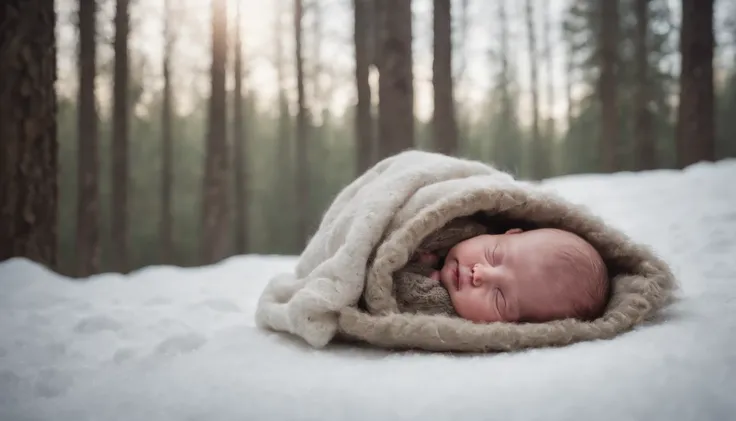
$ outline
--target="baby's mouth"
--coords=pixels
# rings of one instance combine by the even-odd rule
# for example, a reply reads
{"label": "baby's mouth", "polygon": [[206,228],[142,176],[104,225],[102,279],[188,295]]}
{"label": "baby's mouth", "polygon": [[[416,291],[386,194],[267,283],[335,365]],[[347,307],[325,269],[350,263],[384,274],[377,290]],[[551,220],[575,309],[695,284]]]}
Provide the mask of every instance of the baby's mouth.
{"label": "baby's mouth", "polygon": [[459,262],[447,260],[441,270],[440,275],[440,280],[443,285],[449,292],[449,290],[460,291],[460,275],[461,271]]}

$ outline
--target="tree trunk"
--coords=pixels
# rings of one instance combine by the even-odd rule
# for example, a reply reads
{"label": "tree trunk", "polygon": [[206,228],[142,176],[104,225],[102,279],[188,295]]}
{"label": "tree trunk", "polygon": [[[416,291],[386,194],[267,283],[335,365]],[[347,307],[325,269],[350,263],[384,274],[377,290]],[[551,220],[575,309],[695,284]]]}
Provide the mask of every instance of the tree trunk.
{"label": "tree trunk", "polygon": [[172,128],[172,104],[171,81],[171,56],[173,43],[170,0],[164,0],[164,40],[163,63],[163,77],[164,81],[163,92],[162,121],[162,164],[160,232],[161,240],[161,263],[168,264],[173,263],[173,221],[172,202],[173,180],[173,151]]}
{"label": "tree trunk", "polygon": [[57,101],[55,86],[57,76],[54,2],[50,0],[34,2],[11,0],[0,6],[0,110],[0,138],[2,142],[0,155],[0,261],[15,257],[24,257],[56,270],[57,230],[58,172],[57,153],[58,147],[56,113]]}
{"label": "tree trunk", "polygon": [[211,79],[211,95],[209,105],[209,122],[206,145],[206,158],[203,194],[201,257],[204,265],[214,263],[226,257],[228,253],[229,239],[229,209],[227,197],[227,187],[229,178],[226,131],[226,116],[225,69],[227,58],[227,13],[225,0],[212,0],[212,56]]}
{"label": "tree trunk", "polygon": [[565,91],[567,107],[566,108],[566,124],[568,133],[571,128],[575,111],[572,92],[573,78],[573,72],[575,68],[574,59],[574,52],[571,39],[566,41],[565,68]]}
{"label": "tree trunk", "polygon": [[651,100],[649,86],[648,67],[649,69],[647,40],[649,29],[649,0],[635,0],[635,12],[637,21],[635,43],[636,77],[636,86],[634,106],[636,107],[634,142],[636,146],[636,169],[641,170],[647,170],[657,168],[654,135],[652,128],[652,117],[650,112]]}
{"label": "tree trunk", "polygon": [[714,31],[713,26],[714,0],[682,0],[682,19],[680,48],[681,58],[680,96],[679,100],[677,130],[677,163],[680,168],[702,161],[714,161],[715,132],[713,56],[714,52]]}
{"label": "tree trunk", "polygon": [[298,105],[296,143],[296,159],[297,163],[295,175],[295,181],[297,201],[297,239],[300,249],[306,246],[308,234],[307,232],[309,187],[308,182],[309,176],[308,172],[307,127],[304,85],[304,79],[302,49],[303,45],[302,40],[303,30],[302,26],[303,10],[302,0],[294,0],[295,9],[294,14],[295,48]]}
{"label": "tree trunk", "polygon": [[552,159],[553,153],[552,147],[556,134],[556,128],[554,112],[555,97],[554,86],[554,65],[552,51],[552,28],[551,23],[552,15],[550,1],[545,1],[544,18],[544,60],[546,64],[547,82],[547,121],[546,134],[542,152],[546,158],[546,176],[550,176],[555,173],[552,163],[555,161]]}
{"label": "tree trunk", "polygon": [[547,174],[545,162],[547,157],[543,156],[543,148],[539,125],[539,94],[538,71],[536,39],[533,11],[531,0],[526,0],[525,5],[525,10],[529,48],[530,72],[530,87],[532,98],[532,131],[531,148],[532,160],[531,177],[537,179],[544,178]]}
{"label": "tree trunk", "polygon": [[498,59],[500,66],[500,77],[496,82],[500,101],[500,119],[496,128],[491,132],[494,139],[492,143],[492,160],[502,166],[517,172],[521,163],[521,149],[520,140],[515,129],[517,122],[511,90],[511,75],[509,40],[509,23],[506,0],[500,0],[498,4],[497,14],[496,18],[499,26],[499,50]]}
{"label": "tree trunk", "polygon": [[572,88],[574,78],[573,73],[575,70],[575,63],[574,48],[572,45],[572,40],[568,39],[566,42],[565,73],[564,71],[565,84],[566,106],[566,132],[562,149],[559,172],[564,175],[571,172],[572,168],[571,164],[577,160],[575,157],[571,157],[571,153],[574,149],[572,143],[572,128],[575,112],[575,104],[573,99]]}
{"label": "tree trunk", "polygon": [[99,192],[98,187],[99,169],[98,146],[98,118],[96,106],[95,84],[96,72],[96,2],[79,0],[79,47],[78,66],[79,70],[78,111],[78,166],[77,185],[78,189],[76,223],[76,274],[80,277],[85,277],[98,272],[100,268],[99,223]]}
{"label": "tree trunk", "polygon": [[468,86],[462,84],[466,79],[468,64],[468,51],[467,46],[468,42],[469,12],[469,0],[461,0],[460,3],[457,26],[458,35],[457,39],[453,42],[453,56],[458,58],[457,68],[454,74],[454,82],[455,113],[457,121],[457,149],[459,154],[464,154],[467,150],[467,145],[472,126],[471,119],[467,110]]}
{"label": "tree trunk", "polygon": [[312,97],[310,105],[310,110],[314,116],[321,116],[325,107],[325,101],[324,88],[321,82],[321,77],[324,71],[321,59],[322,35],[322,17],[321,0],[312,0],[309,11],[312,16],[312,47],[313,49],[311,57],[312,63],[311,75],[312,87]]}
{"label": "tree trunk", "polygon": [[375,0],[378,5],[377,22],[377,54],[379,74],[379,129],[378,156],[379,160],[414,147],[414,112],[413,108],[414,96],[413,86],[412,21],[411,0]]}
{"label": "tree trunk", "polygon": [[128,58],[129,0],[117,0],[117,5],[115,19],[115,31],[114,50],[115,54],[114,81],[114,97],[112,151],[112,163],[111,226],[111,256],[112,270],[124,274],[128,269],[127,244],[127,236],[128,214],[127,210],[128,164],[128,111],[129,107],[128,96]]}
{"label": "tree trunk", "polygon": [[[286,69],[284,45],[284,37],[288,30],[283,23],[282,17],[286,11],[292,12],[291,8],[287,7],[290,0],[277,0],[275,10],[274,32],[275,56],[278,90],[278,113],[279,117],[277,132],[277,152],[279,157],[285,164],[283,168],[275,168],[275,180],[280,191],[290,191],[294,190],[295,163],[292,139],[292,121],[289,109],[288,99],[286,95]],[[280,220],[277,225],[272,227],[275,236],[285,239],[276,244],[288,244],[288,249],[296,251],[297,234],[294,224],[295,213],[290,213]],[[282,194],[275,199],[276,205],[283,209],[293,209],[296,203],[295,194]]]}
{"label": "tree trunk", "polygon": [[[502,117],[500,122],[502,126],[498,130],[502,135],[506,135],[506,129],[503,125],[508,119],[510,115],[509,104],[510,99],[508,81],[507,77],[509,68],[508,53],[508,43],[506,1],[502,0],[498,2],[497,16],[497,20],[499,28],[499,54],[498,59],[500,63],[501,71],[501,75],[500,82],[497,86],[499,92]],[[510,139],[503,139],[492,134],[494,138],[492,145],[492,155],[491,160],[503,166],[510,166],[509,157],[509,144]]]}
{"label": "tree trunk", "polygon": [[451,5],[450,0],[434,0],[433,32],[434,36],[433,65],[434,106],[433,121],[433,127],[434,149],[438,152],[448,155],[456,155],[458,151],[458,131],[455,113],[453,90],[452,63]]}
{"label": "tree trunk", "polygon": [[370,64],[369,49],[369,35],[368,28],[371,11],[372,0],[353,0],[354,18],[355,68],[357,99],[357,104],[355,121],[356,135],[356,177],[366,171],[373,163],[373,123],[371,113],[371,92],[369,84],[369,68]]}
{"label": "tree trunk", "polygon": [[241,5],[238,1],[236,7],[234,58],[234,77],[235,81],[234,100],[233,134],[234,160],[235,214],[235,252],[241,254],[247,253],[248,237],[247,222],[247,199],[245,159],[244,155],[245,139],[243,124],[244,115],[243,110],[243,89],[242,84],[243,72],[242,68],[241,13]]}
{"label": "tree trunk", "polygon": [[601,108],[600,157],[603,171],[611,173],[619,170],[618,144],[619,140],[619,116],[617,96],[618,51],[619,29],[619,0],[607,0],[601,2],[600,13],[601,24],[600,41],[600,61],[599,96]]}
{"label": "tree trunk", "polygon": [[453,47],[455,50],[459,50],[459,54],[460,62],[457,71],[457,78],[461,80],[467,71],[468,61],[466,45],[468,42],[468,33],[469,19],[468,14],[469,4],[469,0],[461,0],[460,5],[458,30],[459,28],[459,42]]}

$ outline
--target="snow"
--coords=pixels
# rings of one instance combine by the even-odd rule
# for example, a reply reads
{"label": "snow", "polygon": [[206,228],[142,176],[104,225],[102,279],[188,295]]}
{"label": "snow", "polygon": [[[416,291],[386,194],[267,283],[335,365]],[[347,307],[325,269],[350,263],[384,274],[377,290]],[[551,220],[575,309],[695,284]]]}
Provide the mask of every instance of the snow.
{"label": "snow", "polygon": [[258,295],[271,275],[292,268],[296,258],[275,256],[239,256],[205,268],[150,267],[124,277],[108,273],[80,281],[61,277],[24,259],[13,259],[0,264],[0,420],[347,420],[460,420],[464,419],[525,420],[727,420],[736,416],[736,271],[736,160],[698,165],[679,171],[574,176],[550,180],[544,184],[571,200],[585,204],[636,239],[650,245],[672,265],[682,285],[681,300],[655,322],[612,340],[509,354],[469,355],[399,352],[339,345],[318,351],[293,338],[257,329],[252,321]]}

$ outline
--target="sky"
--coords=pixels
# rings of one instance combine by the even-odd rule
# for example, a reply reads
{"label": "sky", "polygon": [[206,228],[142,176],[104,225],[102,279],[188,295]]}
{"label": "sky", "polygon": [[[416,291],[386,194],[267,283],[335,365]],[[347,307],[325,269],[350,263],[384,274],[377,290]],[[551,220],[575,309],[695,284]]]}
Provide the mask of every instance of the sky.
{"label": "sky", "polygon": [[[289,10],[294,3],[290,0],[228,0],[231,23],[235,16],[236,3],[240,1],[243,12],[242,29],[247,72],[246,89],[256,89],[263,106],[269,106],[277,92],[277,80],[274,65],[275,15],[280,3]],[[354,61],[352,40],[353,20],[350,0],[322,0],[323,18],[322,40],[320,56],[324,71],[321,79],[322,87],[329,95],[329,107],[338,114],[355,101],[353,74]],[[466,70],[456,83],[456,97],[464,113],[480,109],[491,84],[494,70],[488,59],[488,53],[498,36],[495,16],[499,0],[468,0],[468,33],[462,52],[455,50],[455,66],[465,57]],[[178,33],[174,62],[175,92],[184,112],[190,102],[187,93],[207,96],[208,83],[210,36],[209,30],[210,0],[178,0],[171,3],[186,10],[175,29]],[[542,63],[539,76],[541,117],[552,115],[562,121],[567,107],[564,91],[564,45],[561,41],[560,23],[569,0],[534,0],[538,48],[544,48],[543,20],[548,7],[551,26],[550,44],[552,51],[552,64]],[[134,30],[130,37],[131,48],[143,52],[146,60],[144,65],[133,63],[134,70],[143,69],[147,86],[154,88],[162,86],[161,71],[163,0],[133,0],[131,19]],[[415,110],[420,119],[431,117],[432,107],[431,67],[432,63],[432,0],[413,0]],[[528,48],[523,1],[507,1],[512,58],[522,95],[519,112],[523,122],[530,114]],[[69,93],[76,92],[75,57],[76,30],[73,26],[76,0],[59,0],[57,6],[61,23],[59,27],[59,52],[60,88]],[[293,32],[291,16],[283,15],[283,24],[288,70],[287,87],[295,87],[293,57]],[[103,0],[99,18],[101,36],[112,41],[113,33],[111,24],[114,13],[114,1]],[[305,65],[308,70],[315,57],[310,31],[312,22],[308,14],[304,19],[305,33]],[[736,9],[734,0],[717,0],[716,27],[721,28],[727,16]],[[97,86],[103,107],[111,91],[111,83],[101,77]],[[728,60],[733,60],[731,50],[720,49],[716,65],[717,69]],[[550,109],[547,98],[549,70],[553,81],[554,102]],[[100,62],[109,61],[112,56],[111,45],[99,49]],[[679,19],[679,1],[669,0],[675,19]],[[717,35],[720,44],[731,41],[722,30]],[[454,13],[458,13],[461,0],[453,0]],[[377,79],[374,72],[370,81],[377,92]],[[574,96],[581,92],[575,89]]]}

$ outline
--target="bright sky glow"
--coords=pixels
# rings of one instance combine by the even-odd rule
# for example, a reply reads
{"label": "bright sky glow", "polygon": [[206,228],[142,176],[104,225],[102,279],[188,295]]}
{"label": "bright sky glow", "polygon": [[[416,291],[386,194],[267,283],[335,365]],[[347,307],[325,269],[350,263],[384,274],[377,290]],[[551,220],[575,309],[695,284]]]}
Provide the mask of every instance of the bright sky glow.
{"label": "bright sky glow", "polygon": [[[274,65],[275,55],[276,9],[281,7],[290,12],[293,5],[292,0],[227,0],[231,29],[234,22],[236,5],[240,1],[243,10],[242,29],[247,75],[246,88],[257,90],[261,105],[270,107],[277,92],[277,77]],[[186,108],[194,96],[206,96],[209,90],[208,83],[210,36],[210,0],[171,0],[178,14],[175,30],[179,33],[174,58],[174,74],[177,97],[180,106]],[[322,64],[321,88],[328,96],[326,105],[338,114],[355,101],[353,74],[352,17],[351,0],[321,0],[323,39],[319,56]],[[496,1],[469,0],[468,37],[461,50],[455,50],[456,69],[465,56],[466,70],[456,82],[456,97],[464,112],[478,111],[482,107],[493,77],[493,64],[489,62],[488,53],[497,43]],[[564,47],[559,28],[568,0],[534,1],[538,49],[544,48],[543,20],[546,6],[550,14],[552,31],[549,37],[552,50],[552,65],[540,60],[540,111],[543,119],[550,115],[562,121],[567,107],[564,91]],[[151,88],[161,87],[161,66],[163,14],[163,0],[133,1],[131,48],[142,52],[145,62],[132,62],[133,71],[144,71],[146,85]],[[432,109],[431,64],[432,2],[428,0],[413,0],[414,22],[415,96],[416,114],[423,119],[430,118]],[[512,59],[522,96],[519,110],[522,121],[527,121],[530,114],[528,47],[523,2],[507,1]],[[76,91],[75,58],[76,29],[71,25],[75,20],[76,0],[59,0],[57,4],[59,15],[60,89],[72,94]],[[295,100],[293,22],[289,13],[284,13],[282,25],[288,94]],[[112,41],[113,35],[114,0],[102,1],[99,19],[101,36]],[[308,14],[304,19],[305,37],[305,69],[308,73],[315,60],[312,19]],[[722,28],[730,10],[736,9],[730,0],[718,0],[717,5],[717,27]],[[98,84],[100,102],[104,108],[111,91],[110,82],[101,77]],[[730,47],[719,49],[716,67],[723,67],[727,60],[733,60]],[[548,69],[552,71],[554,99],[551,110],[547,99]],[[112,56],[111,44],[98,49],[100,62],[110,61]],[[717,37],[719,45],[728,45],[730,38],[720,29]],[[670,0],[675,19],[679,19],[679,1]],[[459,14],[460,1],[453,0],[454,13]],[[580,95],[581,91],[575,88],[572,96]],[[308,80],[307,95],[311,93],[311,84]]]}

